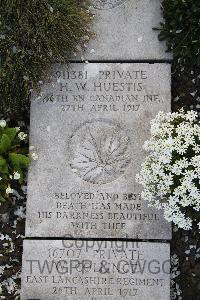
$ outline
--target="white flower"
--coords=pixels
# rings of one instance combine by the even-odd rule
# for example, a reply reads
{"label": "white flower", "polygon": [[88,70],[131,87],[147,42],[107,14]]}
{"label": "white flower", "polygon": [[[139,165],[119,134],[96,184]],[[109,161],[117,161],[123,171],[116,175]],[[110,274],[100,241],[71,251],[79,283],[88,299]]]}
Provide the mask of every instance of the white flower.
{"label": "white flower", "polygon": [[18,132],[20,131],[20,127],[15,127],[17,133]]}
{"label": "white flower", "polygon": [[5,120],[0,120],[0,127],[4,128],[5,126],[6,128],[6,124],[7,125]]}
{"label": "white flower", "polygon": [[49,6],[49,9],[52,14],[53,12],[54,11],[52,6]]}
{"label": "white flower", "polygon": [[173,113],[168,113],[160,112],[151,123],[151,138],[145,142],[143,148],[148,154],[145,160],[142,164],[140,174],[137,174],[136,179],[138,183],[142,184],[144,189],[141,195],[143,199],[149,201],[149,206],[164,210],[164,216],[166,220],[174,222],[178,227],[186,230],[191,229],[193,220],[187,214],[187,209],[200,212],[200,160],[200,124],[197,118],[197,113],[192,111],[185,113],[182,108],[179,112]]}
{"label": "white flower", "polygon": [[33,154],[32,152],[31,157],[33,160],[37,160],[39,158],[38,154],[34,153]]}
{"label": "white flower", "polygon": [[19,139],[21,140],[25,140],[27,136],[28,135],[23,132],[20,132],[18,135]]}
{"label": "white flower", "polygon": [[23,79],[26,81],[30,80],[29,79],[29,77],[25,75],[24,74]]}
{"label": "white flower", "polygon": [[15,172],[13,177],[15,180],[19,180],[20,178],[20,174],[17,170],[17,172]]}
{"label": "white flower", "polygon": [[198,113],[194,111],[188,111],[185,115],[186,120],[191,121],[189,122],[195,121],[198,117]]}
{"label": "white flower", "polygon": [[6,190],[6,194],[12,194],[13,192],[13,188],[12,190],[10,186],[8,186]]}
{"label": "white flower", "polygon": [[21,219],[25,218],[25,212],[24,214],[25,208],[23,206],[20,206],[16,208],[18,209],[13,213]]}

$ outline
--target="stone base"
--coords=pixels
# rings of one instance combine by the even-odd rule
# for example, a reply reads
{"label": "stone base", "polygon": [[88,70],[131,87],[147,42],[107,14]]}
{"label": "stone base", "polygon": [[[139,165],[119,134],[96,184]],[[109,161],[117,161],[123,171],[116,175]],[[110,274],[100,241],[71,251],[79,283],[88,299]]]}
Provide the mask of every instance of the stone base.
{"label": "stone base", "polygon": [[133,299],[138,300],[170,300],[170,245],[166,243],[132,242],[123,241],[77,240],[24,240],[24,246],[22,276],[22,283],[21,300],[35,299],[46,300],[70,299],[93,300],[117,300],[124,299],[129,300]]}

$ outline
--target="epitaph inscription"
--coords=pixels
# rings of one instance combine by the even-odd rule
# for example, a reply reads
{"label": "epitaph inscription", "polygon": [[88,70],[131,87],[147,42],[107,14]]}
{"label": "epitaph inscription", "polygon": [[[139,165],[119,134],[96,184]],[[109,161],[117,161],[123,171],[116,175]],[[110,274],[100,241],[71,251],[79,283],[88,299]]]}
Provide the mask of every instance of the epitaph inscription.
{"label": "epitaph inscription", "polygon": [[166,64],[120,64],[93,63],[89,64],[71,64],[69,69],[65,66],[55,65],[49,79],[42,88],[41,93],[33,98],[31,110],[31,125],[30,144],[34,146],[39,158],[30,168],[28,180],[28,190],[26,236],[86,237],[167,239],[171,238],[170,224],[165,222],[161,212],[147,206],[147,202],[140,200],[141,186],[135,182],[135,176],[145,155],[142,149],[143,142],[149,137],[150,120],[161,110],[170,111],[170,66]]}
{"label": "epitaph inscription", "polygon": [[130,300],[153,300],[157,299],[170,300],[169,290],[170,280],[170,253],[169,244],[135,242],[74,240],[55,241],[39,240],[25,240],[24,245],[21,300],[34,299],[47,300],[60,300],[64,299],[75,300],[119,300],[123,299]]}

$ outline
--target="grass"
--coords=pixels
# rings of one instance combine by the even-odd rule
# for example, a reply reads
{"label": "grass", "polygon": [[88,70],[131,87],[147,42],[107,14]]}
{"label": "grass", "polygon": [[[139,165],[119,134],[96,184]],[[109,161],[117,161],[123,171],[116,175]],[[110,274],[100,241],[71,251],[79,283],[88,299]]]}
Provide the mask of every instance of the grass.
{"label": "grass", "polygon": [[52,62],[57,61],[63,62],[68,60],[74,51],[76,51],[78,45],[83,45],[86,40],[90,37],[89,27],[91,16],[84,5],[85,1],[69,0],[8,0],[1,1],[0,10],[0,100],[0,112],[5,116],[11,116],[11,118],[22,115],[24,111],[26,112],[30,103],[30,90],[36,87],[38,83],[44,76]]}

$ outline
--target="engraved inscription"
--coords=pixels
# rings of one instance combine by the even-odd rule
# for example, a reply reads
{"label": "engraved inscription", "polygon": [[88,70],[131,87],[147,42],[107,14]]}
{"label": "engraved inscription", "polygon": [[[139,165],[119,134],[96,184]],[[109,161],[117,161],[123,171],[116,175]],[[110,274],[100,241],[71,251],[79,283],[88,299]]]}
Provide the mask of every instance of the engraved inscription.
{"label": "engraved inscription", "polygon": [[110,183],[124,173],[131,160],[130,149],[130,140],[126,133],[122,130],[120,126],[109,120],[100,119],[85,123],[76,130],[72,135],[69,143],[71,156],[70,161],[70,165],[73,171],[74,172],[85,181],[98,184]]}
{"label": "engraved inscription", "polygon": [[106,240],[67,240],[40,240],[27,240],[24,242],[23,265],[26,272],[22,272],[22,292],[20,300],[43,299],[92,300],[136,300],[140,299],[145,300],[152,300],[159,299],[166,300],[170,299],[169,292],[170,271],[169,248],[169,244],[163,243],[146,243],[132,241]]}
{"label": "engraved inscription", "polygon": [[93,0],[93,7],[96,9],[104,10],[109,9],[116,8],[114,7],[118,6],[126,1],[127,0]]}

